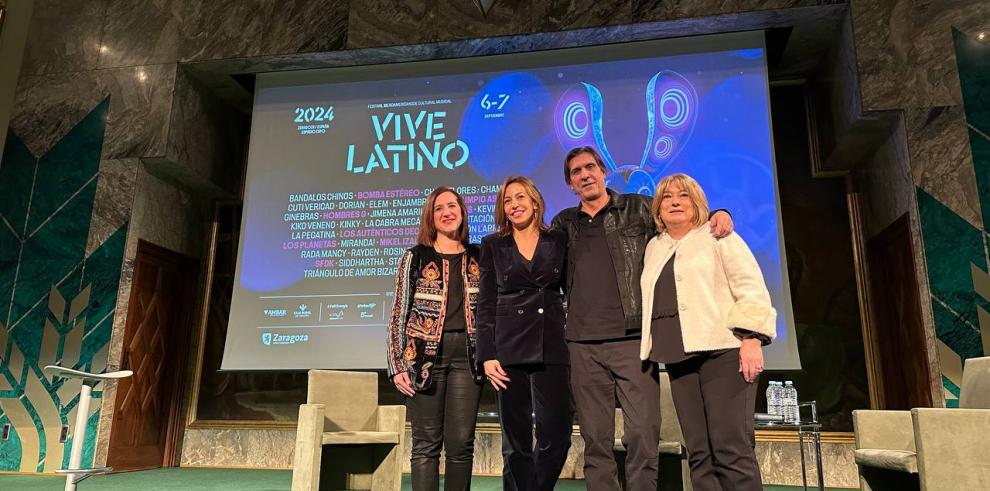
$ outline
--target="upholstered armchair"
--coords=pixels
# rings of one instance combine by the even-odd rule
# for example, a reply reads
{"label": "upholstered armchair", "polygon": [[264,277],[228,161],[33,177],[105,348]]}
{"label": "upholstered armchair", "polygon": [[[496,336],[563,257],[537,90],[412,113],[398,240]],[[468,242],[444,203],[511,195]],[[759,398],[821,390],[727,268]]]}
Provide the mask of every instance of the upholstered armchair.
{"label": "upholstered armchair", "polygon": [[292,491],[311,491],[330,489],[401,490],[401,459],[405,417],[405,406],[379,406],[377,377],[376,373],[309,370],[307,403],[300,406],[292,475]]}
{"label": "upholstered armchair", "polygon": [[958,409],[932,408],[916,408],[909,411],[884,411],[862,410],[853,412],[856,446],[854,457],[859,468],[861,488],[865,491],[889,489],[953,490],[970,489],[990,489],[990,385],[990,357],[966,359]]}
{"label": "upholstered armchair", "polygon": [[[666,372],[660,372],[661,419],[660,440],[658,451],[659,455],[659,470],[658,489],[665,491],[691,491],[690,471],[687,459],[687,452],[671,394],[669,377]],[[622,409],[616,409],[615,420],[615,437],[614,450],[616,454],[620,481],[624,483],[624,464],[625,450],[621,441],[624,433]]]}

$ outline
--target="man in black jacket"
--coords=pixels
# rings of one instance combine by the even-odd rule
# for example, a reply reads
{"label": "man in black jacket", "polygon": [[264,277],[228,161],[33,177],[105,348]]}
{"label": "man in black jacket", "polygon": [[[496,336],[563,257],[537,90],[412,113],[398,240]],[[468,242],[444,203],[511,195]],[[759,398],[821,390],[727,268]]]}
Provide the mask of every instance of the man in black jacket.
{"label": "man in black jacket", "polygon": [[[634,194],[618,194],[605,187],[605,165],[594,147],[573,148],[565,157],[564,180],[580,198],[580,205],[562,211],[553,219],[552,226],[568,234],[568,257],[566,282],[567,320],[566,337],[570,353],[572,389],[582,436],[585,442],[585,476],[588,488],[597,491],[620,490],[613,453],[615,400],[617,396],[624,417],[623,445],[627,451],[626,466],[627,490],[656,490],[660,425],[659,383],[655,365],[639,360],[642,312],[640,282],[646,245],[656,232],[651,212],[651,197]],[[719,211],[712,216],[712,225],[718,237],[730,233],[732,224],[727,213]]]}

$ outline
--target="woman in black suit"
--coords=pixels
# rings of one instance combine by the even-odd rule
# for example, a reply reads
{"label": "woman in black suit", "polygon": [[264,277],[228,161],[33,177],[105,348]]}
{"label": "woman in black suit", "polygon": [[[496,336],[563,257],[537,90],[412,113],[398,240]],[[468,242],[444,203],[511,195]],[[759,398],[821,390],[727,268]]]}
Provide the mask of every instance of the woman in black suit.
{"label": "woman in black suit", "polygon": [[[478,358],[488,379],[497,392],[503,441],[503,490],[552,490],[563,467],[570,444],[573,415],[569,382],[569,357],[564,335],[565,312],[561,301],[567,238],[563,233],[549,231],[543,220],[545,205],[541,194],[529,178],[510,175],[498,192],[496,219],[501,231],[484,238],[481,243],[480,284],[477,312]],[[535,413],[536,445],[534,450],[532,431]]]}

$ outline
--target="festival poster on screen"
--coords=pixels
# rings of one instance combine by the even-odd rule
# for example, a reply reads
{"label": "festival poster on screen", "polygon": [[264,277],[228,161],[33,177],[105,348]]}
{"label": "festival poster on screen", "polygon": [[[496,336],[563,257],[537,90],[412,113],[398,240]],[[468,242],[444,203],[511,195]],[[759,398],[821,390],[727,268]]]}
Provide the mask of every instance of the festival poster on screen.
{"label": "festival poster on screen", "polygon": [[[256,94],[238,274],[230,329],[248,332],[238,342],[269,350],[292,349],[293,357],[275,368],[337,367],[382,368],[385,329],[392,304],[393,282],[399,255],[415,243],[421,210],[428,193],[438,184],[456,188],[467,204],[472,243],[497,230],[494,221],[497,187],[508,174],[532,177],[547,201],[546,221],[563,208],[577,205],[577,198],[563,181],[563,157],[571,147],[591,144],[603,154],[611,190],[651,195],[657,181],[666,174],[682,171],[696,178],[706,190],[712,207],[730,209],[738,232],[752,248],[764,272],[775,303],[787,301],[780,240],[764,50],[753,48],[519,70],[259,88]],[[332,361],[319,361],[328,342],[348,344],[347,350]],[[786,338],[786,316],[781,315],[777,331]]]}

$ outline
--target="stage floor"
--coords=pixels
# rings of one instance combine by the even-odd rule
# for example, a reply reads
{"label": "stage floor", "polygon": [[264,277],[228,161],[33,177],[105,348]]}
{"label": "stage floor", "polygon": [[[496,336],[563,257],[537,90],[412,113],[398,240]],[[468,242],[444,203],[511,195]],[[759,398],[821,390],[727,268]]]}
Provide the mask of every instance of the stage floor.
{"label": "stage floor", "polygon": [[[181,490],[186,491],[289,491],[291,481],[291,471],[280,470],[214,469],[198,468],[172,468],[122,473],[92,477],[79,484],[79,491]],[[54,476],[0,474],[0,489],[22,491],[61,491],[64,485],[64,477]],[[501,491],[501,477],[474,477],[471,488],[475,491]],[[561,480],[554,489],[564,491],[585,490],[585,482],[578,480]],[[776,486],[765,486],[766,491],[796,490],[800,487]],[[403,490],[410,490],[409,475],[403,477]]]}

